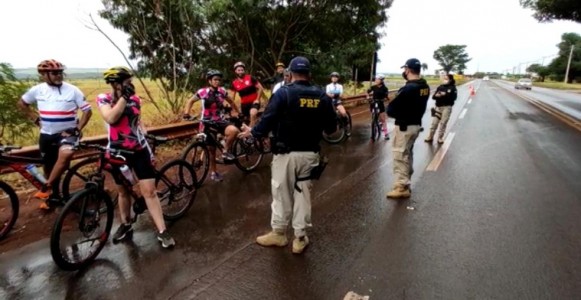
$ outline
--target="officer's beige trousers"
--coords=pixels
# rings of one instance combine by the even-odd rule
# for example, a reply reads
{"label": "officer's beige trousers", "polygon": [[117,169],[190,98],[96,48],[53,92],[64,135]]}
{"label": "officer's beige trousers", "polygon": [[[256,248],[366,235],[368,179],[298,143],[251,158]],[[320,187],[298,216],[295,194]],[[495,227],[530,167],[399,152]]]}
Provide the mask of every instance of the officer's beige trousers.
{"label": "officer's beige trousers", "polygon": [[[274,155],[271,165],[272,173],[271,185],[273,200],[271,207],[272,208],[271,225],[274,230],[286,230],[292,214],[292,225],[296,236],[301,237],[305,235],[306,228],[311,227],[311,189],[312,185],[311,180],[297,182],[296,178],[306,177],[310,175],[312,169],[319,164],[319,154],[312,152],[293,152],[286,154],[280,154]],[[300,193],[295,187],[295,182],[301,190]]]}
{"label": "officer's beige trousers", "polygon": [[403,187],[411,185],[411,177],[413,173],[413,148],[415,141],[419,135],[420,129],[420,125],[408,125],[406,131],[401,131],[399,126],[395,126],[395,134],[392,147],[394,162],[393,166],[394,170],[395,180],[394,187],[399,186]]}
{"label": "officer's beige trousers", "polygon": [[439,107],[434,108],[441,113],[441,118],[433,117],[431,126],[430,131],[429,138],[433,138],[438,128],[438,124],[440,127],[438,137],[438,139],[443,139],[446,129],[448,121],[449,121],[452,110],[452,106],[443,106]]}

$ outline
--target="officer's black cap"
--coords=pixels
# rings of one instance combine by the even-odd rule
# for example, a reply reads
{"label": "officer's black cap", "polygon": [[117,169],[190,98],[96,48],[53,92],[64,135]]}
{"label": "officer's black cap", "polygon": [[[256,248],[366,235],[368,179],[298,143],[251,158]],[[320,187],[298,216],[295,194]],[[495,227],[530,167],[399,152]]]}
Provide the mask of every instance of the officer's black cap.
{"label": "officer's black cap", "polygon": [[408,68],[416,71],[420,71],[421,69],[421,63],[418,59],[414,58],[411,58],[406,61],[406,62],[401,68],[407,67]]}
{"label": "officer's black cap", "polygon": [[310,71],[310,63],[308,59],[299,55],[291,60],[289,67],[290,71],[296,73],[309,73]]}

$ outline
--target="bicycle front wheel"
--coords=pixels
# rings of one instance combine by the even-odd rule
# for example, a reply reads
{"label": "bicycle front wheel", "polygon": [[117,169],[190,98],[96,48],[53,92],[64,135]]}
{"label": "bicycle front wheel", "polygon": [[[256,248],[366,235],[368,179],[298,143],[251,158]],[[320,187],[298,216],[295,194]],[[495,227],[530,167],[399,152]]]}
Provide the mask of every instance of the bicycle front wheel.
{"label": "bicycle front wheel", "polygon": [[326,134],[324,131],[322,134],[322,139],[331,144],[337,144],[341,142],[345,139],[346,135],[346,128],[342,123],[337,117],[338,130],[331,134]]}
{"label": "bicycle front wheel", "polygon": [[0,240],[7,236],[13,227],[18,217],[19,211],[19,203],[18,198],[15,192],[6,182],[0,181]]}
{"label": "bicycle front wheel", "polygon": [[258,167],[261,162],[263,158],[263,152],[259,149],[263,147],[256,145],[261,142],[256,139],[251,143],[241,139],[236,139],[232,145],[233,153],[236,158],[235,163],[238,168],[244,172],[249,173],[253,171]]}
{"label": "bicycle front wheel", "polygon": [[177,159],[169,162],[162,166],[158,173],[155,180],[157,193],[160,200],[163,214],[165,220],[171,221],[179,219],[184,215],[194,202],[197,190],[197,186],[196,173],[191,165],[186,161],[181,159]]}
{"label": "bicycle front wheel", "polygon": [[196,180],[197,188],[201,186],[205,180],[209,171],[209,151],[207,146],[204,142],[196,141],[187,146],[182,155],[181,159],[191,163],[196,176]]}
{"label": "bicycle front wheel", "polygon": [[59,215],[54,225],[51,236],[50,243],[51,254],[54,261],[61,269],[71,271],[81,269],[91,264],[103,248],[108,240],[113,222],[114,214],[114,206],[108,194],[92,187],[83,190],[75,194],[67,203]]}
{"label": "bicycle front wheel", "polygon": [[378,113],[374,113],[372,118],[371,129],[371,140],[374,141],[378,140],[380,139],[381,131],[381,127],[379,124],[379,117]]}

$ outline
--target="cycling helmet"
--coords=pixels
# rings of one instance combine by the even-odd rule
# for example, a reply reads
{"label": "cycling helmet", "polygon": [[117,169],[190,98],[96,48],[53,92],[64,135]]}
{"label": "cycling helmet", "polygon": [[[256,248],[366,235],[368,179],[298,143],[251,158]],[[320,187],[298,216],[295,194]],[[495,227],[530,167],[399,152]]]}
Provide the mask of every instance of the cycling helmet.
{"label": "cycling helmet", "polygon": [[59,62],[53,59],[48,59],[50,60],[44,60],[38,64],[37,69],[38,72],[57,71],[61,71],[65,69],[63,65]]}
{"label": "cycling helmet", "polygon": [[284,68],[285,67],[284,63],[280,62],[279,62],[274,66],[279,67],[283,67]]}
{"label": "cycling helmet", "polygon": [[234,65],[233,69],[235,70],[239,67],[247,68],[246,67],[244,63],[239,61],[240,62],[236,62]]}
{"label": "cycling helmet", "polygon": [[330,77],[340,77],[339,73],[337,72],[332,72],[330,75]]}
{"label": "cycling helmet", "polygon": [[120,83],[124,81],[124,80],[133,76],[132,72],[127,68],[125,67],[113,67],[103,72],[104,80],[108,83]]}
{"label": "cycling helmet", "polygon": [[381,75],[377,75],[376,78],[380,80],[384,80],[385,76],[380,74]]}
{"label": "cycling helmet", "polygon": [[206,73],[206,79],[209,80],[213,78],[215,76],[217,76],[221,78],[223,77],[223,75],[220,71],[212,69]]}

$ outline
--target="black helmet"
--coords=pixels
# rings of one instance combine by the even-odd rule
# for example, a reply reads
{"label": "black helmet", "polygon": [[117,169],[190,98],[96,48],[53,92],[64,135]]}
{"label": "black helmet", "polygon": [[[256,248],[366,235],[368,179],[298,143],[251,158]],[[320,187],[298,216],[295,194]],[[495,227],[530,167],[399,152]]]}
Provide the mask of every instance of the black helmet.
{"label": "black helmet", "polygon": [[217,76],[221,78],[223,77],[223,75],[220,71],[212,69],[206,73],[206,79],[209,80],[215,76]]}

